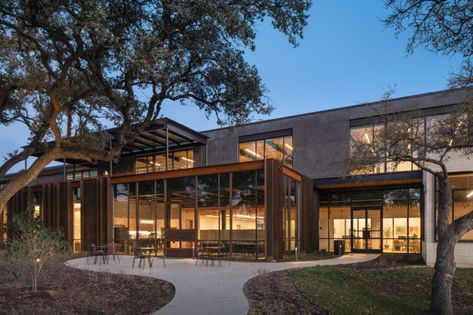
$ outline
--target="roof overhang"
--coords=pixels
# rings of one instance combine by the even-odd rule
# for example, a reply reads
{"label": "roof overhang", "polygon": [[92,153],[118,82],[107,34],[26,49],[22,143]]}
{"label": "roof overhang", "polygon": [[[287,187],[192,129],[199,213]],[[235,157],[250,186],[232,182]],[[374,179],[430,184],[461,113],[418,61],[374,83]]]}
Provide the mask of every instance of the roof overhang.
{"label": "roof overhang", "polygon": [[422,184],[422,171],[411,171],[409,172],[401,172],[382,174],[365,175],[320,179],[314,179],[313,184],[316,189],[335,189],[358,188],[388,186],[396,186],[409,185]]}
{"label": "roof overhang", "polygon": [[[122,156],[145,154],[160,151],[166,151],[166,147],[170,150],[176,150],[182,148],[189,148],[206,144],[208,137],[169,118],[161,118],[154,121],[146,130],[142,132],[132,141],[126,144],[121,153]],[[93,163],[70,159],[60,160],[58,162],[64,162],[70,164],[78,164],[90,167],[95,166]],[[109,133],[112,137],[112,146],[115,141],[115,138],[119,131],[118,127],[103,131]],[[38,150],[32,156],[39,157],[43,152],[43,150]]]}

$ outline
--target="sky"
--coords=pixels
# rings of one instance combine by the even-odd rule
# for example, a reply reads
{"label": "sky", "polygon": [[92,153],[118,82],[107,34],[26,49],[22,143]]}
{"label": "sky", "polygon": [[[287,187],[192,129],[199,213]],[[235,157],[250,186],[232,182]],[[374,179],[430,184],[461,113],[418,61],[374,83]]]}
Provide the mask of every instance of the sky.
{"label": "sky", "polygon": [[[258,26],[255,51],[247,53],[246,58],[249,63],[257,66],[262,80],[268,91],[267,95],[275,109],[270,116],[256,116],[255,120],[270,119],[379,100],[388,89],[395,88],[393,98],[436,91],[447,88],[447,80],[450,73],[460,65],[461,59],[457,56],[450,57],[440,55],[418,47],[412,55],[406,55],[408,34],[401,34],[397,39],[392,29],[386,29],[381,20],[388,12],[381,0],[315,0],[309,14],[308,24],[304,31],[304,37],[296,48],[290,45],[286,37],[272,28],[270,24],[265,22]],[[173,119],[198,131],[206,130],[218,127],[214,115],[207,119],[204,113],[190,105],[167,104],[162,110],[162,115]],[[0,126],[0,158],[26,144],[28,133],[19,126]]]}

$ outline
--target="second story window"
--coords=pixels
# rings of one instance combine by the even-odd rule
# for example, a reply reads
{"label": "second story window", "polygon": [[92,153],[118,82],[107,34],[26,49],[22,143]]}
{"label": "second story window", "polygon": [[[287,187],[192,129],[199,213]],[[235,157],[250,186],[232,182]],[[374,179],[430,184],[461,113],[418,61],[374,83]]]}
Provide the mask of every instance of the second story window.
{"label": "second story window", "polygon": [[89,169],[91,170],[86,170],[67,172],[67,180],[72,181],[85,179],[98,177],[97,176],[97,169]]}
{"label": "second story window", "polygon": [[285,136],[281,137],[271,138],[251,141],[239,142],[239,162],[251,161],[269,159],[275,159],[283,162],[285,166],[292,167],[293,165],[293,153],[294,149],[293,145],[292,136]]}
{"label": "second story window", "polygon": [[[158,153],[160,154],[148,155],[144,156],[136,157],[135,162],[135,173],[139,174],[143,173],[165,171],[166,169],[166,153]],[[193,149],[188,149],[171,152],[169,153],[169,157],[167,161],[168,170],[174,170],[191,168],[195,167],[194,154]]]}

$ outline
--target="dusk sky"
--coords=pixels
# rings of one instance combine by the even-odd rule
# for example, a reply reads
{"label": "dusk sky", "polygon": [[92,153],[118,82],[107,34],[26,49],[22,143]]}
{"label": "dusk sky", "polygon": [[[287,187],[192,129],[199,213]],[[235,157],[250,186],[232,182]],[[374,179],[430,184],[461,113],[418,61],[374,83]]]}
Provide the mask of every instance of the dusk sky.
{"label": "dusk sky", "polygon": [[[418,48],[413,55],[406,55],[406,46],[408,34],[402,34],[397,40],[392,29],[385,29],[380,19],[387,14],[382,1],[349,1],[317,0],[310,11],[310,18],[299,47],[293,48],[284,36],[271,28],[268,22],[258,28],[256,52],[248,53],[247,60],[258,67],[264,83],[269,90],[268,95],[275,110],[269,117],[254,117],[258,119],[268,119],[345,106],[378,100],[389,87],[397,86],[394,98],[446,89],[448,74],[458,68],[461,59],[457,57],[446,57]],[[214,116],[206,119],[205,114],[192,107],[170,104],[163,108],[162,114],[199,131],[217,127]],[[28,136],[25,130],[17,126],[0,127],[0,156],[4,156],[25,144]]]}

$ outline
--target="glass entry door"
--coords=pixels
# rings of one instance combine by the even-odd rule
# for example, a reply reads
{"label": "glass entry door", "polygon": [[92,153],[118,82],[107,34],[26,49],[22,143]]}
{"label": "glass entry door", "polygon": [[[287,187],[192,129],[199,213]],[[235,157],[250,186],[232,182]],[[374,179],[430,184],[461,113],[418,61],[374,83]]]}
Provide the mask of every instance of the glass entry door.
{"label": "glass entry door", "polygon": [[382,243],[381,236],[381,229],[382,231],[381,223],[382,221],[380,208],[352,208],[352,225],[351,229],[352,247],[352,252],[380,252]]}

